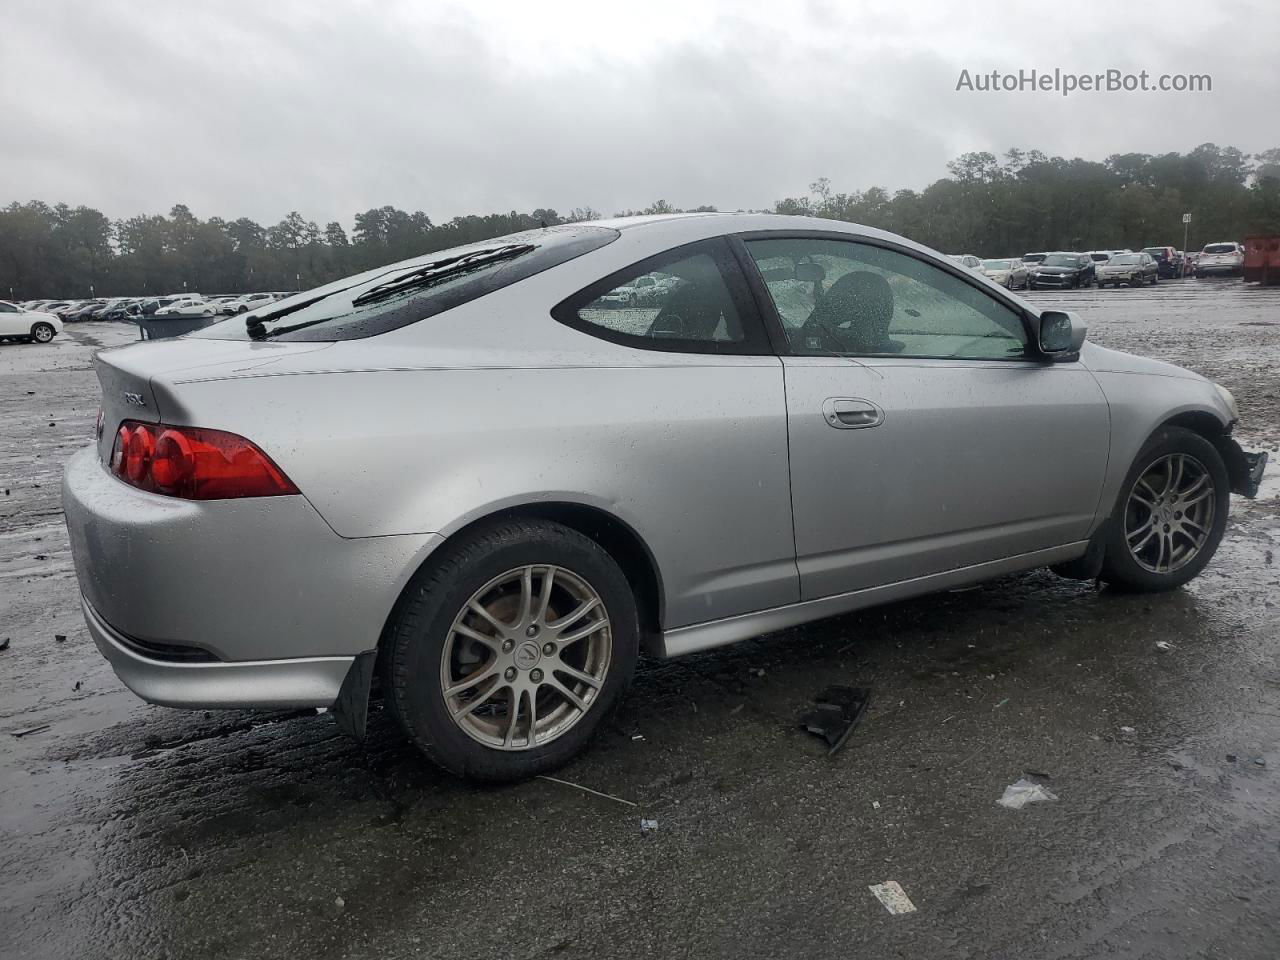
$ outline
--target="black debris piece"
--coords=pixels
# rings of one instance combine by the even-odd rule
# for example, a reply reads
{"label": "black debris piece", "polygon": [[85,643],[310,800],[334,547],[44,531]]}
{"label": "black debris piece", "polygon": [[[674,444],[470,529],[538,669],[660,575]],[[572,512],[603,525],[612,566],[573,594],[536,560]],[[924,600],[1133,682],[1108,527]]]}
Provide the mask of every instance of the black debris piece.
{"label": "black debris piece", "polygon": [[51,724],[44,724],[14,731],[11,733],[14,737],[19,738],[49,730],[51,728]]}
{"label": "black debris piece", "polygon": [[6,637],[0,640],[0,653],[8,650],[10,646],[10,637]]}
{"label": "black debris piece", "polygon": [[869,702],[870,692],[869,688],[857,688],[835,685],[827,688],[814,702],[815,706],[801,717],[800,724],[803,729],[823,739],[829,746],[829,756],[841,748],[854,728],[861,719]]}
{"label": "black debris piece", "polygon": [[66,635],[59,634],[55,634],[54,640],[59,643],[65,642],[66,638]]}

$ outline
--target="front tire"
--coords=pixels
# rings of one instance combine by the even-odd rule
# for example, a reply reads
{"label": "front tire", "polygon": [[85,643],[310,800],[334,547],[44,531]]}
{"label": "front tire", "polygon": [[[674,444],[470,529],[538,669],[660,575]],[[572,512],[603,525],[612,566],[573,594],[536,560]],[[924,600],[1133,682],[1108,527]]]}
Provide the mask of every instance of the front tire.
{"label": "front tire", "polygon": [[493,782],[521,780],[555,769],[577,755],[620,700],[632,678],[638,656],[639,628],[635,599],[617,562],[593,540],[562,525],[540,520],[513,520],[482,528],[455,545],[445,545],[440,556],[413,580],[391,626],[382,660],[384,694],[411,741],[432,761],[462,778]]}
{"label": "front tire", "polygon": [[1157,431],[1143,447],[1124,480],[1119,499],[1108,525],[1102,579],[1119,587],[1140,592],[1160,592],[1178,588],[1199,574],[1213,557],[1225,531],[1229,508],[1229,478],[1220,453],[1206,438],[1182,427],[1164,427]]}
{"label": "front tire", "polygon": [[54,338],[56,332],[53,326],[47,323],[41,322],[34,324],[31,331],[31,339],[35,342],[43,344],[48,343]]}

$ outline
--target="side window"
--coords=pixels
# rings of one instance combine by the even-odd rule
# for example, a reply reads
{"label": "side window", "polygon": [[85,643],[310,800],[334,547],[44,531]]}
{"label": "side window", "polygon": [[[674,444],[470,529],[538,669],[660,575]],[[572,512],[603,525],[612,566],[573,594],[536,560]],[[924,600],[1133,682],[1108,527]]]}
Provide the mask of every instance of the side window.
{"label": "side window", "polygon": [[18,308],[8,303],[0,303],[0,313],[18,313]]}
{"label": "side window", "polygon": [[552,312],[558,320],[591,335],[641,348],[682,352],[770,353],[732,253],[723,239],[692,243],[642,262],[602,280],[556,306]]}
{"label": "side window", "polygon": [[879,355],[947,359],[1003,359],[1024,357],[1027,340],[1020,314],[969,283],[929,263],[895,251],[853,241],[807,238],[749,240],[746,244],[761,273],[781,319],[793,353],[804,355]]}

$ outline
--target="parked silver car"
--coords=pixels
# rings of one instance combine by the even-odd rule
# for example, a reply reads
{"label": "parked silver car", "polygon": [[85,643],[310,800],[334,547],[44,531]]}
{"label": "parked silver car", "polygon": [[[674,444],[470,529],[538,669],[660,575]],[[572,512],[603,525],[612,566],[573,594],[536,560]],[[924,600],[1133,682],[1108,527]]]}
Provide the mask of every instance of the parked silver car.
{"label": "parked silver car", "polygon": [[1112,284],[1118,288],[1122,284],[1137,287],[1147,284],[1155,285],[1158,281],[1158,267],[1154,259],[1148,253],[1124,253],[1115,255],[1105,262],[1096,265],[1096,282],[1100,290]]}
{"label": "parked silver car", "polygon": [[[506,780],[546,771],[576,754],[624,692],[642,648],[664,657],[690,653],[851,610],[1042,566],[1139,590],[1171,590],[1198,574],[1215,552],[1226,522],[1230,489],[1252,496],[1266,462],[1231,439],[1237,407],[1228,392],[1190,371],[1089,344],[1075,314],[1037,309],[934,251],[890,234],[845,223],[766,215],[707,215],[612,220],[542,229],[417,258],[309,291],[178,339],[103,351],[96,361],[104,398],[98,441],[68,463],[62,492],[89,632],[124,682],[147,701],[182,707],[332,707],[343,729],[361,735],[375,674],[385,703],[425,754],[455,773]],[[681,281],[644,309],[607,306],[617,290],[654,271]]]}
{"label": "parked silver car", "polygon": [[1030,273],[1027,268],[1019,258],[1005,258],[1003,259],[988,259],[982,261],[980,271],[994,282],[1011,290],[1024,289],[1028,286]]}

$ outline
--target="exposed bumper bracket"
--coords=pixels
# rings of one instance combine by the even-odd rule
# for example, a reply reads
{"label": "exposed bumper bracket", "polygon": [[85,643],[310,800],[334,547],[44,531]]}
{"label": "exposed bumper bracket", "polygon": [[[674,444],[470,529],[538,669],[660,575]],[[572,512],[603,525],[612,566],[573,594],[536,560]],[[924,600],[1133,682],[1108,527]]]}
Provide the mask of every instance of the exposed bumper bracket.
{"label": "exposed bumper bracket", "polygon": [[1253,452],[1245,452],[1233,437],[1225,436],[1216,444],[1224,459],[1231,484],[1231,491],[1251,499],[1256,496],[1268,461],[1267,451]]}

